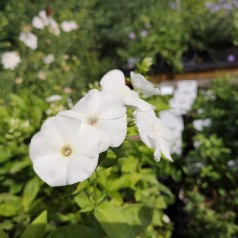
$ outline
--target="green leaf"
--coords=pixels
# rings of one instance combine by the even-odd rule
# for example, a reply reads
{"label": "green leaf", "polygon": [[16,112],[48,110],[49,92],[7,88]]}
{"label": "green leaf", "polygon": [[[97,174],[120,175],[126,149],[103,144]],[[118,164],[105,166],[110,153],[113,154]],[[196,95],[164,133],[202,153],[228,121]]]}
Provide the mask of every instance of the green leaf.
{"label": "green leaf", "polygon": [[38,192],[39,192],[40,185],[39,180],[36,176],[35,178],[31,179],[26,185],[23,192],[23,202],[22,200],[23,206],[25,211],[28,211],[30,207],[30,206],[36,197]]}
{"label": "green leaf", "polygon": [[57,229],[47,236],[47,238],[72,238],[76,237],[85,238],[101,238],[97,236],[97,232],[91,228],[84,225],[80,225],[74,224],[72,225],[70,225],[62,227]]}
{"label": "green leaf", "polygon": [[47,222],[47,211],[43,211],[26,229],[22,235],[21,238],[43,238],[45,233],[45,230]]}
{"label": "green leaf", "polygon": [[30,165],[31,163],[29,159],[30,158],[24,158],[20,161],[14,162],[11,168],[10,169],[9,173],[12,174],[14,174],[22,170],[26,167]]}
{"label": "green leaf", "polygon": [[114,165],[117,161],[117,157],[115,153],[111,150],[110,149],[106,152],[101,154],[99,160],[98,170],[100,170],[102,168],[108,168]]}
{"label": "green leaf", "polygon": [[9,238],[7,234],[1,230],[0,231],[0,238]]}
{"label": "green leaf", "polygon": [[78,183],[77,187],[73,192],[72,194],[74,195],[80,192],[90,186],[89,180],[85,180],[85,181]]}
{"label": "green leaf", "polygon": [[22,207],[20,201],[8,201],[8,202],[0,204],[0,216],[3,216],[8,217],[16,215],[20,212],[22,211]]}
{"label": "green leaf", "polygon": [[135,172],[138,165],[139,160],[133,157],[128,157],[120,159],[120,163],[122,163],[122,171],[125,172]]}
{"label": "green leaf", "polygon": [[77,204],[81,209],[80,211],[83,212],[81,211],[86,212],[91,211],[93,210],[93,206],[88,195],[87,196],[86,192],[83,191],[81,192],[77,195],[74,198],[74,199]]}
{"label": "green leaf", "polygon": [[122,174],[124,175],[118,178],[112,179],[111,178],[108,182],[107,187],[107,191],[112,191],[119,190],[125,188],[134,186],[141,178],[142,176],[142,174],[137,173],[133,173],[131,174]]}
{"label": "green leaf", "polygon": [[12,154],[12,151],[7,148],[4,146],[0,146],[0,163],[4,162],[10,158]]}
{"label": "green leaf", "polygon": [[120,208],[122,207],[115,207],[112,203],[106,202],[97,207],[94,213],[95,216],[107,234],[111,238],[130,238],[135,237],[141,234],[146,228],[150,224],[152,217],[152,209],[151,209],[140,204],[136,204],[130,205],[126,207]]}

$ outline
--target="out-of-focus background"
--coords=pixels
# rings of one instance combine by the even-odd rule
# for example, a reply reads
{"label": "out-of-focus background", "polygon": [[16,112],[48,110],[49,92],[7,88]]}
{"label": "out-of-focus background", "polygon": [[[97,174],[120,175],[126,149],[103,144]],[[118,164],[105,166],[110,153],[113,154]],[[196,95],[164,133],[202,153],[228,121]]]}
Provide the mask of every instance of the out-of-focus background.
{"label": "out-of-focus background", "polygon": [[[52,237],[94,237],[131,238],[136,237],[173,238],[184,237],[231,238],[238,237],[238,93],[237,88],[238,66],[238,0],[138,0],[132,1],[98,0],[42,1],[30,0],[1,0],[0,6],[0,237],[32,238]],[[153,160],[153,151],[145,147],[141,142],[127,143],[121,148],[121,154],[116,163],[111,167],[102,166],[98,173],[98,186],[99,202],[109,201],[110,205],[104,205],[103,212],[95,213],[92,207],[90,180],[76,186],[69,186],[65,188],[50,188],[35,175],[28,154],[29,140],[39,129],[46,118],[56,115],[59,111],[70,108],[90,88],[98,87],[99,80],[108,71],[115,68],[121,69],[127,77],[132,70],[143,74],[160,87],[161,95],[150,99],[151,103],[157,106],[157,113],[173,132],[175,138],[170,147],[174,163],[163,160],[158,163]],[[146,204],[151,211],[134,209],[129,220],[115,215],[119,212],[130,214],[122,209],[131,204]],[[109,158],[115,159],[115,154],[110,150]],[[127,151],[130,156],[122,154]]]}

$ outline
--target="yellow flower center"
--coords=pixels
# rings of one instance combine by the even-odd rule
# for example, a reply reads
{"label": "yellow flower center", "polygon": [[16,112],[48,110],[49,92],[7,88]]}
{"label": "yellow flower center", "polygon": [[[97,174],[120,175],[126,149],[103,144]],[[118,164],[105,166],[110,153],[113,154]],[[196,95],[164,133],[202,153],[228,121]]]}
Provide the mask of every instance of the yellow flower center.
{"label": "yellow flower center", "polygon": [[63,145],[62,151],[61,151],[63,155],[67,157],[71,155],[72,153],[72,149],[69,145],[65,145],[64,147]]}

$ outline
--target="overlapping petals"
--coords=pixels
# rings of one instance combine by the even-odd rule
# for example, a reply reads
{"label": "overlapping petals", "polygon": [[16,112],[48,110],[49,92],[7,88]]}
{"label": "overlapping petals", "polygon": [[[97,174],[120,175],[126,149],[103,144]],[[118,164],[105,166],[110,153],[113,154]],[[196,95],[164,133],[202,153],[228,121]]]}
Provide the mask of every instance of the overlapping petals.
{"label": "overlapping petals", "polygon": [[108,101],[112,101],[116,102],[121,103],[127,106],[131,106],[142,111],[149,111],[154,108],[153,106],[141,99],[140,98],[138,94],[134,91],[131,90],[125,83],[125,78],[123,73],[119,70],[112,70],[103,76],[103,77],[100,82],[100,86],[101,84],[103,98]]}
{"label": "overlapping petals", "polygon": [[89,126],[82,124],[80,120],[73,118],[62,116],[57,116],[47,120],[43,125],[40,131],[32,138],[29,151],[31,160],[32,160],[34,169],[41,179],[51,186],[61,186],[78,182],[83,181],[89,177],[90,177],[96,168],[98,161],[99,154],[100,136],[95,129]]}
{"label": "overlapping petals", "polygon": [[89,91],[83,98],[76,103],[72,110],[65,111],[60,113],[60,115],[65,115],[71,117],[78,118],[88,125],[92,126],[97,129],[101,136],[101,141],[100,152],[106,151],[110,147],[117,147],[121,145],[125,139],[127,132],[127,125],[126,108],[121,104],[117,102],[112,103],[104,100],[100,91],[95,89]]}
{"label": "overlapping petals", "polygon": [[156,117],[155,113],[152,111],[148,112],[144,112],[136,111],[134,115],[141,139],[149,148],[153,148],[155,149],[154,156],[156,161],[159,161],[162,153],[167,159],[172,161],[172,159],[169,150],[169,143],[171,139],[172,136],[170,130],[164,125],[163,124],[160,119]]}

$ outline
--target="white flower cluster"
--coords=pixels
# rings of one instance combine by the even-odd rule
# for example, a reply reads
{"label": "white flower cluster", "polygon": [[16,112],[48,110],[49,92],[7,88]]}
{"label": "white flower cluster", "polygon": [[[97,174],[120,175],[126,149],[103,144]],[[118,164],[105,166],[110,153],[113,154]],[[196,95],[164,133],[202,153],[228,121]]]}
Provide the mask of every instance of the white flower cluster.
{"label": "white flower cluster", "polygon": [[[48,27],[50,32],[56,36],[60,35],[60,28],[57,22],[50,16],[48,16],[45,10],[41,10],[38,15],[33,18],[32,22],[32,26],[37,29],[41,30],[45,28],[46,27]],[[15,51],[11,52],[6,52],[2,54],[1,61],[2,64],[4,69],[7,69],[14,70],[18,65],[21,61],[20,55],[16,52]],[[19,36],[19,40],[32,50],[36,50],[38,46],[38,37],[34,34],[31,32],[25,31],[27,32],[21,32]],[[78,29],[78,26],[76,22],[72,21],[64,21],[61,23],[61,27],[64,32],[70,32],[70,31]],[[53,56],[54,55],[50,54],[44,58],[43,61],[45,64],[49,64],[53,62],[54,60]]]}
{"label": "white flower cluster", "polygon": [[[168,143],[171,138],[171,134],[168,128],[162,124],[161,120],[157,118],[154,112],[154,107],[140,98],[138,93],[126,86],[124,74],[119,70],[111,70],[100,80],[101,91],[94,89],[90,90],[87,94],[76,103],[71,110],[62,111],[56,116],[48,119],[43,125],[41,129],[32,139],[30,145],[30,157],[33,163],[33,167],[35,171],[41,179],[51,186],[59,186],[76,183],[84,180],[91,176],[96,168],[98,162],[99,154],[111,147],[117,147],[121,145],[125,139],[127,134],[127,107],[132,107],[134,110],[134,115],[137,127],[142,141],[149,147],[155,149],[154,155],[156,161],[159,161],[162,153],[167,159],[172,160],[169,150]],[[158,94],[158,90],[140,74],[131,73],[132,86],[140,85],[140,91],[144,94]]]}
{"label": "white flower cluster", "polygon": [[[60,36],[60,29],[58,23],[50,16],[48,16],[45,10],[41,10],[38,15],[33,18],[32,23],[33,27],[37,29],[43,29],[48,26],[51,33],[58,36],[59,34]],[[78,26],[76,22],[72,21],[66,21],[66,20],[61,23],[61,27],[63,31],[68,32],[78,29]]]}

